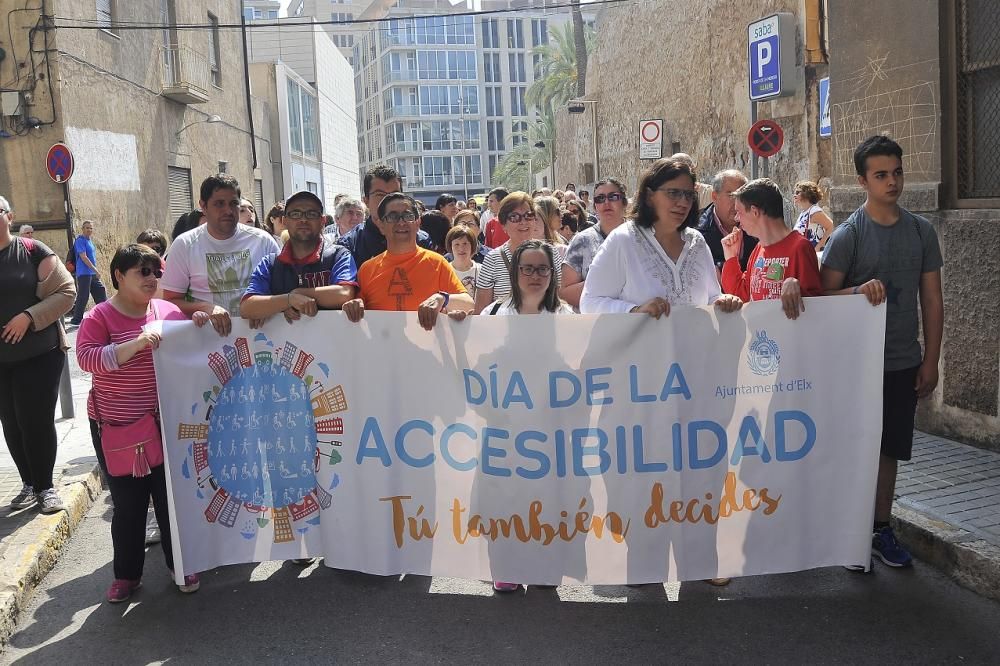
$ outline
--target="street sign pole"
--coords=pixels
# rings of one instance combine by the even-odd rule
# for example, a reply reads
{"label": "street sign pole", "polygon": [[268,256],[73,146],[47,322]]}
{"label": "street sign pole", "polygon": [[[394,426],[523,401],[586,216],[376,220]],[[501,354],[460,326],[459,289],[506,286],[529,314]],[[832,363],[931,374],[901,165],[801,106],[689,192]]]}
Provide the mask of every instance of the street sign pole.
{"label": "street sign pole", "polygon": [[[64,419],[70,419],[75,417],[75,410],[69,365],[68,354],[63,366],[59,388],[59,399],[61,414]],[[68,247],[73,247],[74,239],[72,222],[70,193],[67,180],[63,180],[62,185],[64,200],[64,206]]]}
{"label": "street sign pole", "polygon": [[[758,159],[756,154],[752,149],[750,153],[751,175],[751,181],[759,178]],[[751,98],[750,105],[750,114],[751,126],[757,123],[757,102]]]}

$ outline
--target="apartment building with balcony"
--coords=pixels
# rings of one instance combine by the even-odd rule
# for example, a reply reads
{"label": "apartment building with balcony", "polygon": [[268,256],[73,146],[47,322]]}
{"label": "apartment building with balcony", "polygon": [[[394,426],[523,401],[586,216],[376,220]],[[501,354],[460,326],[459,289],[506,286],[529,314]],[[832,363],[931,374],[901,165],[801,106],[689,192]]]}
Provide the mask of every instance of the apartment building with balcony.
{"label": "apartment building with balcony", "polygon": [[290,16],[294,11],[296,16],[311,17],[320,22],[342,54],[353,67],[353,47],[358,34],[366,31],[370,24],[358,23],[371,17],[378,8],[378,4],[372,0],[297,0],[290,5]]}
{"label": "apartment building with balcony", "polygon": [[491,15],[490,9],[515,10],[527,3],[483,1],[483,15],[458,15],[467,9],[444,0],[409,0],[395,3],[387,2],[387,19],[361,36],[355,47],[355,92],[358,103],[359,150],[362,173],[376,163],[389,163],[402,173],[407,191],[429,203],[446,191],[461,196],[487,192],[493,172],[504,155],[522,142],[538,111],[527,106],[527,91],[534,81],[538,59],[532,49],[549,41],[549,27],[569,20],[569,14],[536,9]]}
{"label": "apartment building with balcony", "polygon": [[[68,194],[72,222],[91,218],[99,223],[98,244],[130,241],[143,229],[151,227],[170,232],[179,213],[197,207],[199,183],[210,174],[225,170],[238,178],[247,199],[270,199],[273,195],[269,168],[254,163],[255,153],[266,156],[267,137],[251,124],[240,30],[225,27],[240,23],[240,3],[229,0],[55,0],[26,6],[21,0],[0,0],[0,14],[9,18],[12,43],[3,44],[8,57],[0,60],[0,79],[4,86],[3,137],[0,141],[0,192],[13,203],[20,223],[30,223],[42,230],[41,237],[59,249],[67,239],[65,201]],[[70,146],[75,158],[75,173],[65,186],[51,181],[45,171],[47,149],[59,140]],[[157,29],[127,29],[118,22],[141,22],[165,26]],[[177,25],[198,25],[201,29],[178,29]],[[52,16],[58,16],[59,29],[52,28]]]}

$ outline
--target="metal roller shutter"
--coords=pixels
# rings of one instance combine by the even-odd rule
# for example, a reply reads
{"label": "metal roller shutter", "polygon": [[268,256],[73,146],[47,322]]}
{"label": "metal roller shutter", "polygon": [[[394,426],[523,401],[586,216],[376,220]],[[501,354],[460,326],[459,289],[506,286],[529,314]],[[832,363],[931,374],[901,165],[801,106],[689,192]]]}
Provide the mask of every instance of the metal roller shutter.
{"label": "metal roller shutter", "polygon": [[173,227],[174,222],[183,214],[190,212],[193,208],[191,174],[190,169],[168,166],[169,218],[169,229]]}
{"label": "metal roller shutter", "polygon": [[263,220],[268,211],[264,209],[263,188],[263,180],[255,180],[254,202],[257,214],[259,220]]}

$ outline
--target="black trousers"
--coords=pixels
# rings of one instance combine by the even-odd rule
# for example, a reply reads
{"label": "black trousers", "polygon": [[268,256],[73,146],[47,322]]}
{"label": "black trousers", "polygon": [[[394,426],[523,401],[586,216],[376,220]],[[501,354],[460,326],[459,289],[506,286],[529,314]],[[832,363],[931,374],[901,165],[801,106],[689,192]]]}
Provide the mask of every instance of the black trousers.
{"label": "black trousers", "polygon": [[164,465],[160,465],[151,469],[151,474],[140,478],[129,476],[116,477],[109,475],[100,441],[100,425],[90,418],[90,426],[94,448],[111,493],[114,506],[111,529],[114,553],[113,565],[115,578],[137,580],[142,576],[145,554],[145,535],[148,505],[152,497],[154,511],[161,533],[161,543],[167,567],[173,570],[173,562]]}
{"label": "black trousers", "polygon": [[54,414],[57,401],[61,374],[66,360],[64,352],[57,347],[49,351],[21,362],[0,363],[0,420],[7,445],[23,483],[32,486],[36,493],[53,488],[53,470],[56,458],[57,437]]}

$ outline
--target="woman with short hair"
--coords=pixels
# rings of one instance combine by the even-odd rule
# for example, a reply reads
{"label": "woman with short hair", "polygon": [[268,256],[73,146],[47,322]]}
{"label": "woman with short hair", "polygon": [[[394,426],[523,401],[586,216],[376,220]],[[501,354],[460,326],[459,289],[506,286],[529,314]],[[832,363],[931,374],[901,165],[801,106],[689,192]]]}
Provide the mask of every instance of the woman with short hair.
{"label": "woman with short hair", "polygon": [[582,292],[580,308],[583,313],[641,312],[657,318],[669,314],[671,305],[717,305],[722,311],[731,312],[743,305],[738,297],[723,294],[709,247],[701,234],[694,229],[698,214],[695,172],[688,165],[679,160],[662,159],[655,162],[641,177],[629,220],[612,231],[601,246],[590,267]]}

